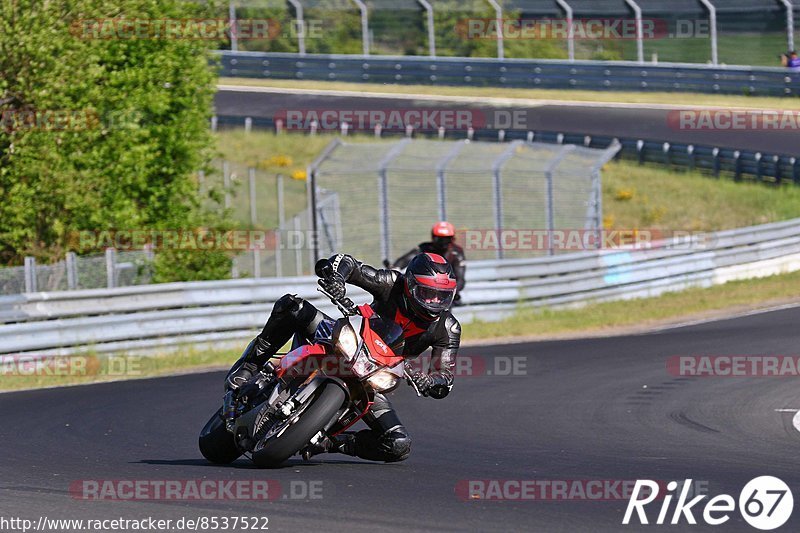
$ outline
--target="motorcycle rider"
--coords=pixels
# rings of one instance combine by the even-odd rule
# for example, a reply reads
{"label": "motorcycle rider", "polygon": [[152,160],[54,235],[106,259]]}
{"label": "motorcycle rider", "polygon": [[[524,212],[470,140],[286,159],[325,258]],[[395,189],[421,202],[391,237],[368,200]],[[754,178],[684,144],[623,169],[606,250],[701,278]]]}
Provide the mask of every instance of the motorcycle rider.
{"label": "motorcycle rider", "polygon": [[[411,259],[405,274],[389,269],[377,269],[356,260],[350,255],[339,254],[332,257],[333,277],[318,282],[333,298],[340,299],[346,295],[346,282],[359,287],[373,295],[372,309],[385,320],[392,320],[403,328],[404,335],[403,356],[418,356],[428,348],[432,348],[430,373],[416,371],[411,374],[412,381],[422,395],[438,399],[446,397],[452,388],[456,354],[460,344],[460,324],[450,312],[457,284],[452,267],[441,255],[423,252]],[[227,387],[235,390],[262,368],[293,335],[311,342],[318,336],[329,336],[333,321],[310,303],[292,294],[286,294],[277,301],[262,331],[250,344],[241,358],[231,369],[226,380]],[[370,428],[354,433],[345,433],[309,446],[303,453],[305,459],[322,452],[336,452],[371,460],[393,462],[405,460],[410,454],[411,438],[388,399],[378,392],[370,411],[362,418]]]}
{"label": "motorcycle rider", "polygon": [[424,242],[397,259],[391,268],[401,269],[407,266],[414,257],[421,253],[433,253],[443,257],[452,265],[457,281],[457,291],[454,304],[459,305],[461,292],[465,286],[465,256],[463,248],[455,243],[455,229],[452,223],[442,221],[435,224],[431,230],[431,242]]}

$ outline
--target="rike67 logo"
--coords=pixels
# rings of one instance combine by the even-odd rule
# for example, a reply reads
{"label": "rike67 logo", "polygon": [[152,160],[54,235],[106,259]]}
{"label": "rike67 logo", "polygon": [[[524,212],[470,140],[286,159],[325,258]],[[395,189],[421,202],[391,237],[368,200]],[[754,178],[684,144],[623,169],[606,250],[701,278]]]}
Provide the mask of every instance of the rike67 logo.
{"label": "rike67 logo", "polygon": [[[637,480],[630,498],[622,523],[626,525],[630,524],[635,512],[636,518],[641,525],[649,524],[652,516],[648,517],[645,507],[663,496],[655,524],[697,524],[695,513],[701,514],[702,520],[709,525],[722,525],[729,521],[733,512],[737,510],[737,502],[732,495],[723,494],[712,497],[701,506],[701,502],[709,496],[707,494],[697,495],[690,499],[691,480],[685,480],[679,495],[675,492],[679,485],[674,481],[668,483],[666,495],[659,494],[659,483],[649,480]],[[745,485],[738,497],[738,511],[746,522],[753,527],[760,530],[773,530],[785,524],[791,516],[794,503],[792,494],[787,484],[780,479],[770,476],[762,476],[753,479]],[[673,509],[671,507],[676,495],[677,500]]]}

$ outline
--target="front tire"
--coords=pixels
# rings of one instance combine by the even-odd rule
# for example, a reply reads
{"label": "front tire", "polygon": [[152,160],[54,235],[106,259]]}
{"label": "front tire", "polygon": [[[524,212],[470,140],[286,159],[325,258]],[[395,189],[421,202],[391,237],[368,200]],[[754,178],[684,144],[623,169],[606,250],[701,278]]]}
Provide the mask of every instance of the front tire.
{"label": "front tire", "polygon": [[206,459],[213,463],[220,464],[228,464],[234,461],[242,455],[235,443],[233,435],[227,431],[222,418],[222,409],[220,408],[211,418],[204,427],[199,436],[199,447],[202,454]]}
{"label": "front tire", "polygon": [[345,391],[336,383],[329,381],[321,385],[313,401],[300,416],[299,420],[290,426],[278,437],[268,440],[260,450],[253,452],[252,457],[253,463],[260,467],[274,468],[279,466],[309,443],[312,438],[328,423],[341,407],[346,398]]}

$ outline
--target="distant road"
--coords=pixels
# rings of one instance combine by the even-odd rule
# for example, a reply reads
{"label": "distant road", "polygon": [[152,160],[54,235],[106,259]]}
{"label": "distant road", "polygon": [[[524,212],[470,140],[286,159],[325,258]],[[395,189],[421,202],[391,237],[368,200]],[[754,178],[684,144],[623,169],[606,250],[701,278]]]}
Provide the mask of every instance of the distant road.
{"label": "distant road", "polygon": [[490,119],[496,110],[517,111],[524,117],[525,129],[594,135],[603,135],[708,145],[800,156],[800,131],[683,131],[672,128],[668,123],[668,116],[671,111],[687,107],[652,104],[617,104],[499,99],[488,105],[479,98],[387,95],[372,93],[365,95],[353,92],[339,91],[292,90],[275,88],[223,86],[217,94],[215,100],[216,112],[220,115],[271,118],[286,110],[344,110],[439,109],[480,111]]}

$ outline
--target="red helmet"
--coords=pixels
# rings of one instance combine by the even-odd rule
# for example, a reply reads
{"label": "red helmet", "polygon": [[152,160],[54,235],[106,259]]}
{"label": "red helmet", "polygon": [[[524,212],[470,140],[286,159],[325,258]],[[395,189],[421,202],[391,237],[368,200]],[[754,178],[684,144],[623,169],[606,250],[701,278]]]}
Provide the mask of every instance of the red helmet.
{"label": "red helmet", "polygon": [[442,221],[435,224],[432,228],[431,232],[432,238],[441,237],[451,237],[451,238],[455,236],[455,230],[454,225],[446,221]]}
{"label": "red helmet", "polygon": [[452,305],[456,290],[456,277],[451,266],[442,256],[431,253],[423,253],[414,257],[409,264],[404,275],[405,279],[405,293],[411,310],[422,318],[433,320],[442,312],[448,310]]}

